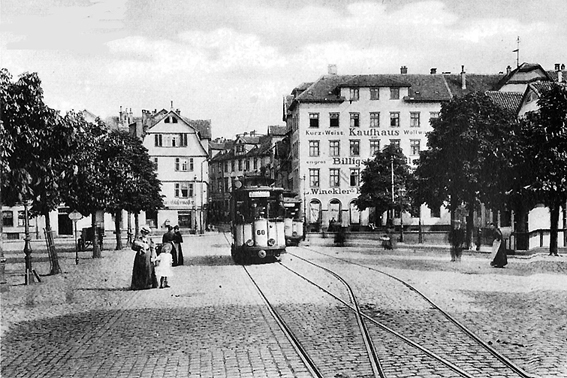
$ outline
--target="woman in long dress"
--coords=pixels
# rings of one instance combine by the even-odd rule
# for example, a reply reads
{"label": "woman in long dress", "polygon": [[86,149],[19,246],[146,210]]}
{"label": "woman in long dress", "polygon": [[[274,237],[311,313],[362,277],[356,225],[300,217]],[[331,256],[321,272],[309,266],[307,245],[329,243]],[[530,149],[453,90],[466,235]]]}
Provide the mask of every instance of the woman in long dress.
{"label": "woman in long dress", "polygon": [[180,265],[184,265],[184,261],[182,249],[183,238],[179,228],[180,227],[176,225],[173,230],[174,230],[173,243],[175,248],[174,249],[173,253],[177,254],[174,260],[177,263],[173,266]]}
{"label": "woman in long dress", "polygon": [[490,266],[498,268],[503,268],[507,263],[507,257],[505,247],[503,241],[502,233],[498,227],[497,228],[493,223],[489,224],[493,234],[493,241],[491,257],[491,261]]}
{"label": "woman in long dress", "polygon": [[153,288],[157,288],[157,279],[155,273],[153,260],[155,259],[156,255],[154,244],[152,240],[149,236],[150,232],[150,228],[147,226],[142,226],[139,237],[132,243],[132,248],[136,253],[132,274],[131,289],[134,290],[140,290]]}

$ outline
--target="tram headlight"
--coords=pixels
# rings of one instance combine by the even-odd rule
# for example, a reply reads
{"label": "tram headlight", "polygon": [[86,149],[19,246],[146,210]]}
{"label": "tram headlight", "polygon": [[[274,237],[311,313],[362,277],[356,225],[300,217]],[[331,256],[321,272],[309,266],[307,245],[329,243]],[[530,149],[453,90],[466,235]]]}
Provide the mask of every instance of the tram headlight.
{"label": "tram headlight", "polygon": [[258,257],[262,259],[266,257],[267,255],[265,250],[259,250],[258,253]]}
{"label": "tram headlight", "polygon": [[245,246],[251,247],[255,244],[254,243],[252,239],[248,239],[245,244],[247,245]]}
{"label": "tram headlight", "polygon": [[271,238],[267,241],[268,246],[270,246],[270,247],[276,244],[274,243],[276,242],[275,239]]}

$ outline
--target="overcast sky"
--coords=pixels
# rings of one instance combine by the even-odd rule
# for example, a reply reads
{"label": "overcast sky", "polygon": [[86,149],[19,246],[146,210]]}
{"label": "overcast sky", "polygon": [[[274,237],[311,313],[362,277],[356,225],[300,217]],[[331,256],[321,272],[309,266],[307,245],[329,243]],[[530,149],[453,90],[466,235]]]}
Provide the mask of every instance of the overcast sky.
{"label": "overcast sky", "polygon": [[119,107],[132,108],[134,115],[139,116],[142,109],[169,109],[171,100],[184,116],[194,119],[211,119],[213,137],[232,137],[237,133],[253,130],[264,133],[268,125],[282,125],[282,98],[301,82],[310,82],[327,73],[328,64],[337,64],[339,74],[382,73],[399,73],[400,66],[406,65],[410,73],[428,74],[432,66],[441,71],[459,72],[463,64],[468,73],[497,73],[516,66],[516,39],[520,36],[520,62],[540,63],[545,69],[553,69],[554,63],[567,63],[567,0],[442,0],[435,1],[401,0],[352,1],[348,0],[56,0],[0,0],[0,63],[15,77],[26,71],[37,72],[41,78],[47,104],[62,111],[86,109],[103,117],[118,114]]}

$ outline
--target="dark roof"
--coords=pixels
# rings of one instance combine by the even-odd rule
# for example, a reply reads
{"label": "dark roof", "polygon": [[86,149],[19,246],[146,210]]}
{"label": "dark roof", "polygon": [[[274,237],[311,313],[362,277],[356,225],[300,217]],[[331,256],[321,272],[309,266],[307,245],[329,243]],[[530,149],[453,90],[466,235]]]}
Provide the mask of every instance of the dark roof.
{"label": "dark roof", "polygon": [[279,136],[285,136],[286,134],[286,126],[285,126],[271,125],[273,126],[268,126],[268,135]]}
{"label": "dark roof", "polygon": [[[558,81],[558,71],[547,71],[547,73],[555,83],[556,82]],[[563,70],[562,71],[562,82],[567,82],[567,71]]]}
{"label": "dark roof", "polygon": [[460,97],[475,92],[483,92],[496,90],[497,87],[500,81],[504,76],[503,74],[488,75],[476,74],[465,74],[465,89],[462,89],[462,79],[461,74],[449,74],[447,75],[443,75],[450,91],[452,97]]}
{"label": "dark roof", "polygon": [[523,97],[523,93],[513,92],[488,91],[487,91],[486,94],[494,103],[500,107],[511,111],[515,113],[517,112],[521,103]]}
{"label": "dark roof", "polygon": [[466,74],[466,89],[462,90],[461,75],[425,74],[386,74],[382,75],[324,75],[295,98],[296,102],[341,102],[347,100],[340,96],[340,88],[345,87],[409,87],[409,95],[403,99],[409,101],[447,101],[456,96],[460,96],[471,92],[493,90],[503,75],[486,75]]}
{"label": "dark roof", "polygon": [[199,132],[201,140],[202,139],[211,139],[212,135],[211,130],[211,120],[192,120],[186,117],[180,117],[186,122],[197,131]]}

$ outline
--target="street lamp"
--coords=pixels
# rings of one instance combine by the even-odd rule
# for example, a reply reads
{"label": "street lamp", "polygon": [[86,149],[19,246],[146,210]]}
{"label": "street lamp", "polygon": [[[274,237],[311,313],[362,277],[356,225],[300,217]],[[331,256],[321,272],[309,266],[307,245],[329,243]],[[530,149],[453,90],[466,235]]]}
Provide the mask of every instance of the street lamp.
{"label": "street lamp", "polygon": [[390,156],[391,164],[391,196],[392,206],[390,222],[391,222],[391,227],[394,227],[394,215],[395,217],[394,208],[395,203],[394,190],[394,159],[393,155]]}

